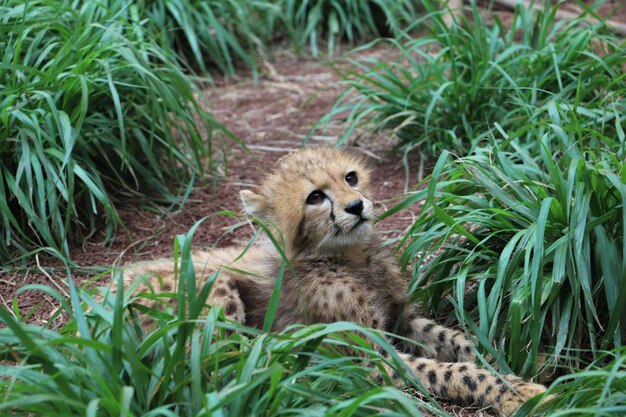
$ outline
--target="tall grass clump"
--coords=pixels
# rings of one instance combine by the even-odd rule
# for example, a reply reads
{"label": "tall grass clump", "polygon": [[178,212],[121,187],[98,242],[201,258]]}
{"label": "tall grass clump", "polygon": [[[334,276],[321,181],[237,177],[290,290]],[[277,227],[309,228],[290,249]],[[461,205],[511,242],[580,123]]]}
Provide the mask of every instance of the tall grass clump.
{"label": "tall grass clump", "polygon": [[164,199],[174,203],[171,187],[188,183],[194,175],[202,172],[207,157],[211,156],[211,132],[216,123],[205,110],[189,79],[176,64],[171,53],[155,44],[134,11],[120,3],[37,0],[29,1],[4,0],[0,5],[0,115],[3,124],[0,130],[0,260],[6,261],[35,247],[49,247],[66,256],[69,252],[68,240],[101,227],[109,237],[120,222],[114,205],[121,199]]}
{"label": "tall grass clump", "polygon": [[[492,147],[460,159],[447,152],[442,153],[432,174],[422,188],[389,213],[421,200],[425,201],[422,211],[403,241],[406,247],[401,256],[401,263],[414,265],[412,288],[414,296],[430,305],[435,312],[444,316],[450,312],[478,337],[484,352],[499,358],[502,366],[510,365],[513,370],[527,376],[535,375],[541,362],[579,366],[602,350],[620,347],[626,340],[626,243],[624,226],[626,222],[626,140],[622,127],[626,119],[623,112],[604,115],[609,134],[584,128],[583,118],[574,108],[564,109],[551,105],[546,111],[551,122],[526,127],[495,141]],[[532,133],[537,145],[526,149],[523,144],[528,133]]]}
{"label": "tall grass clump", "polygon": [[[179,288],[175,293],[160,294],[168,307],[163,310],[152,309],[135,304],[137,297],[156,297],[148,294],[129,297],[121,292],[107,296],[101,304],[87,292],[75,287],[70,279],[70,300],[66,299],[50,288],[36,287],[61,301],[63,313],[69,316],[71,321],[60,329],[47,329],[23,323],[0,305],[0,320],[5,326],[0,332],[0,391],[0,413],[4,415],[87,416],[118,416],[122,415],[167,416],[317,415],[321,416],[422,415],[420,410],[429,410],[431,415],[446,416],[436,405],[413,400],[394,388],[378,384],[365,363],[385,360],[365,341],[367,337],[382,344],[384,349],[393,349],[378,334],[350,323],[339,323],[292,327],[278,334],[269,334],[224,320],[222,309],[204,307],[215,276],[210,277],[205,285],[197,287],[191,260],[192,232],[178,238],[174,250],[176,263],[180,265]],[[152,317],[156,326],[140,325],[131,318],[137,313]],[[114,279],[121,279],[118,273],[113,273]],[[82,310],[87,307],[91,310],[87,315]]]}
{"label": "tall grass clump", "polygon": [[260,0],[179,0],[175,1],[153,0],[143,0],[139,2],[141,13],[147,17],[155,35],[161,39],[165,45],[174,49],[186,64],[199,69],[205,73],[212,68],[216,68],[222,73],[233,76],[241,64],[251,69],[256,76],[258,70],[256,61],[258,52],[266,53],[272,42],[284,38],[289,40],[298,53],[307,48],[313,56],[318,56],[324,48],[329,54],[334,53],[339,43],[347,41],[351,44],[368,38],[384,36],[400,36],[417,18],[415,3],[410,0],[280,0],[276,1]]}
{"label": "tall grass clump", "polygon": [[181,0],[174,1],[158,0],[143,0],[139,2],[142,12],[149,20],[149,26],[165,47],[173,49],[187,66],[198,69],[205,74],[212,68],[231,76],[236,74],[238,63],[252,69],[255,75],[258,71],[256,60],[257,52],[265,52],[271,41],[280,36],[284,36],[288,31],[280,2],[261,0]]}
{"label": "tall grass clump", "polygon": [[429,30],[425,36],[406,41],[394,40],[389,43],[397,52],[397,59],[390,62],[371,59],[353,63],[352,68],[340,70],[349,87],[323,121],[335,118],[346,118],[348,127],[342,141],[347,139],[356,127],[363,126],[374,129],[393,129],[402,149],[416,149],[427,155],[437,154],[445,149],[461,154],[467,154],[490,138],[494,123],[499,123],[504,130],[514,130],[527,124],[545,121],[544,106],[555,99],[575,103],[581,111],[603,109],[620,97],[615,91],[624,89],[626,82],[624,75],[624,41],[606,32],[602,26],[585,23],[583,18],[569,22],[555,20],[558,4],[545,3],[545,12],[526,9],[521,4],[517,7],[510,27],[505,27],[494,14],[494,25],[488,24],[474,0],[464,16],[451,26],[445,24],[442,14],[430,0],[422,0],[428,14],[417,23]]}
{"label": "tall grass clump", "polygon": [[602,353],[599,358],[582,371],[563,376],[557,380],[559,393],[543,415],[558,416],[574,415],[579,416],[616,416],[626,414],[626,351],[622,348]]}
{"label": "tall grass clump", "polygon": [[317,56],[320,52],[319,44],[325,40],[327,53],[332,54],[340,41],[347,41],[351,44],[371,37],[390,36],[402,36],[417,18],[416,8],[414,2],[410,0],[282,0],[282,5],[286,19],[291,28],[292,40],[298,49],[307,45],[312,55]]}

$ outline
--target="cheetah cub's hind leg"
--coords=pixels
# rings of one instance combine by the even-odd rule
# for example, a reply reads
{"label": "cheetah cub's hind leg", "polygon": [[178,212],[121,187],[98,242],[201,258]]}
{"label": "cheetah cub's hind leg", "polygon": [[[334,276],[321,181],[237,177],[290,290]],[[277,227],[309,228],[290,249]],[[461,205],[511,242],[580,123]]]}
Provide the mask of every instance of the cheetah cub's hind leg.
{"label": "cheetah cub's hind leg", "polygon": [[[174,274],[174,261],[159,261],[143,264],[139,264],[123,270],[123,284],[128,297],[133,297],[143,293],[158,296],[152,297],[138,297],[132,302],[157,310],[165,306],[176,308],[176,295],[179,284],[179,278]],[[244,305],[239,296],[236,279],[234,275],[222,270],[215,278],[206,302],[206,306],[218,306],[223,308],[226,319],[243,323],[245,319]],[[196,264],[194,268],[196,279],[196,287],[199,291],[213,275],[212,271],[208,270],[204,264]],[[109,291],[115,295],[118,291],[118,282],[114,280]]]}
{"label": "cheetah cub's hind leg", "polygon": [[401,335],[418,343],[416,344],[410,343],[406,341],[402,343],[402,350],[415,356],[434,359],[438,361],[449,362],[475,362],[475,355],[472,347],[472,343],[462,332],[444,327],[431,320],[418,317],[417,309],[413,304],[405,307],[402,324],[400,331]]}

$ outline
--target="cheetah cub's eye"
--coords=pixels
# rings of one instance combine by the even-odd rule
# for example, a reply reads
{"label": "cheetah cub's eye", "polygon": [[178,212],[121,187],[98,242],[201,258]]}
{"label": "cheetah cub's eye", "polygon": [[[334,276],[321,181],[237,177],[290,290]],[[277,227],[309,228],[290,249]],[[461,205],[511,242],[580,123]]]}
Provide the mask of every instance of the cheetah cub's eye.
{"label": "cheetah cub's eye", "polygon": [[353,172],[349,172],[346,176],[345,179],[348,184],[353,187],[357,185],[358,181],[358,176],[357,178],[356,172],[352,171]]}
{"label": "cheetah cub's eye", "polygon": [[309,194],[306,200],[306,204],[313,205],[317,205],[321,204],[326,197],[326,196],[323,192],[319,190],[315,190]]}

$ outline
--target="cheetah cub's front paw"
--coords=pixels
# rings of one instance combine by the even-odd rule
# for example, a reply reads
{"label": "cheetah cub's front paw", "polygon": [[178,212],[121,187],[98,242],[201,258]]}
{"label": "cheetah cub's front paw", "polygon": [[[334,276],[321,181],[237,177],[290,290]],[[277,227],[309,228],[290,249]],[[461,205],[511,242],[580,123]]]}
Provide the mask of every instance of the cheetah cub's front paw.
{"label": "cheetah cub's front paw", "polygon": [[504,378],[509,381],[517,393],[509,391],[502,400],[501,406],[499,411],[506,416],[510,416],[515,414],[527,400],[538,395],[545,393],[547,389],[544,385],[523,381],[517,377],[510,377],[508,376]]}

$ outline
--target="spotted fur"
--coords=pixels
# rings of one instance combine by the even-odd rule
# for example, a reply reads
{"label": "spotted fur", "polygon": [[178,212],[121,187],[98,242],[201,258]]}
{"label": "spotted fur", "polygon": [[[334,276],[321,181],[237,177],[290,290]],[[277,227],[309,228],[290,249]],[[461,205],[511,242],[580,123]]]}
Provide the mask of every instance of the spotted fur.
{"label": "spotted fur", "polygon": [[[372,174],[362,158],[345,151],[328,148],[312,148],[294,152],[280,160],[273,174],[269,175],[256,192],[246,190],[241,192],[244,208],[250,214],[263,219],[271,226],[273,235],[282,236],[286,253],[296,275],[286,274],[282,287],[278,313],[272,329],[280,330],[293,323],[325,323],[337,321],[351,321],[377,329],[391,331],[400,317],[399,333],[417,343],[398,343],[398,353],[424,387],[434,395],[461,403],[492,407],[505,415],[513,415],[527,399],[545,391],[545,387],[513,377],[503,379],[475,365],[472,345],[463,333],[441,326],[430,320],[419,317],[415,306],[408,302],[407,283],[396,264],[393,254],[373,232],[372,224],[375,216],[371,195],[370,178]],[[240,256],[243,248],[231,248],[194,254],[194,265],[200,286],[213,271],[221,271],[214,284],[209,299],[210,304],[223,307],[227,318],[252,326],[261,327],[280,263],[280,256],[271,244],[257,244]],[[142,274],[151,278],[138,290],[176,291],[171,260],[130,266],[125,275],[125,285],[129,286]],[[394,385],[404,386],[404,380],[389,367]],[[243,269],[251,274],[234,273]]]}

